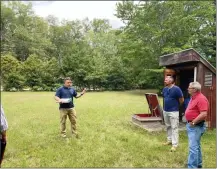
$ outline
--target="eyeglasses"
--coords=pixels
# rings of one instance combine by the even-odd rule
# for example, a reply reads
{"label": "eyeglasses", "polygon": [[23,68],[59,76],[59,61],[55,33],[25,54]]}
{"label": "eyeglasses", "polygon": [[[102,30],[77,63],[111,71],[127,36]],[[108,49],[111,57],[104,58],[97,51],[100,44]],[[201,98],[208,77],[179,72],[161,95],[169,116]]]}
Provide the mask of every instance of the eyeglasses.
{"label": "eyeglasses", "polygon": [[196,88],[188,87],[188,89],[194,89]]}

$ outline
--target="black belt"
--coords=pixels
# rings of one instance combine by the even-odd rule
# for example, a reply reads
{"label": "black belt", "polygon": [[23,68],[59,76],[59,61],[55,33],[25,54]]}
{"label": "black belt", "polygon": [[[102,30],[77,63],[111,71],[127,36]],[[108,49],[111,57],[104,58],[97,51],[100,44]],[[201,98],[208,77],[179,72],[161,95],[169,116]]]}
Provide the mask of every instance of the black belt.
{"label": "black belt", "polygon": [[[200,126],[204,126],[203,125],[205,122],[205,120],[202,121],[194,125]],[[188,122],[189,123],[193,121],[191,120],[190,120],[186,122]]]}

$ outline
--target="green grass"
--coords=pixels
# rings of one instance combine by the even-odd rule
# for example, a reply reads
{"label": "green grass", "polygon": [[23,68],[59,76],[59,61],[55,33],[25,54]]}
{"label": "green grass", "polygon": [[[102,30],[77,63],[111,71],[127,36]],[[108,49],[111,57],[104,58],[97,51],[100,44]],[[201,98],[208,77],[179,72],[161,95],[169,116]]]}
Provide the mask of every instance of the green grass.
{"label": "green grass", "polygon": [[[131,123],[131,116],[135,113],[143,113],[148,112],[147,104],[144,95],[144,93],[153,91],[129,91],[125,92],[96,92],[88,93],[81,98],[75,100],[76,109],[78,118],[78,129],[81,139],[70,138],[70,131],[69,122],[67,119],[67,131],[68,139],[59,138],[59,117],[58,106],[53,99],[54,93],[50,92],[18,92],[14,93],[2,92],[2,103],[9,123],[8,138],[8,143],[2,167],[75,167],[143,167],[141,168],[150,167],[184,167],[187,161],[188,149],[188,144],[186,132],[180,132],[180,146],[177,152],[169,152],[170,147],[165,147],[161,145],[166,139],[166,132],[149,133],[142,129],[137,127]],[[216,130],[211,131],[207,131],[202,138],[202,146],[204,165],[205,168],[215,168],[216,164],[216,134]]]}

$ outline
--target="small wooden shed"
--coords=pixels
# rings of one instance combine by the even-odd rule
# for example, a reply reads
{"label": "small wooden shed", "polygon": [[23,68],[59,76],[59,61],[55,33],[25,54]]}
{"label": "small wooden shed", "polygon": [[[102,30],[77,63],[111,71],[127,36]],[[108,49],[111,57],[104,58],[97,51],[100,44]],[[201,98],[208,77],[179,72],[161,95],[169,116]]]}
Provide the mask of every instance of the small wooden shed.
{"label": "small wooden shed", "polygon": [[[206,120],[207,124],[209,128],[216,128],[216,68],[213,66],[196,51],[193,48],[166,55],[160,56],[159,66],[165,66],[166,68],[164,72],[164,76],[171,75],[175,75],[176,79],[176,85],[178,85],[182,90],[184,94],[187,93],[187,89],[190,82],[197,81],[201,84],[202,88],[201,92],[206,96],[209,102],[210,106],[210,108],[208,112],[208,116]],[[180,112],[181,115],[184,112]]]}

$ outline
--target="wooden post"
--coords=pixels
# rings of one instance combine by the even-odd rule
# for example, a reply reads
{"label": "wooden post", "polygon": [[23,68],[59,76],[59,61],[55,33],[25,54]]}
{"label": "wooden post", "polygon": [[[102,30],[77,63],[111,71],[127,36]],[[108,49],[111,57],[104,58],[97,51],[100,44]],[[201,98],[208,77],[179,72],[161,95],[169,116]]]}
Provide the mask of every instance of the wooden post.
{"label": "wooden post", "polygon": [[197,67],[194,67],[194,82],[196,82],[196,81],[197,77],[196,79],[197,73]]}

